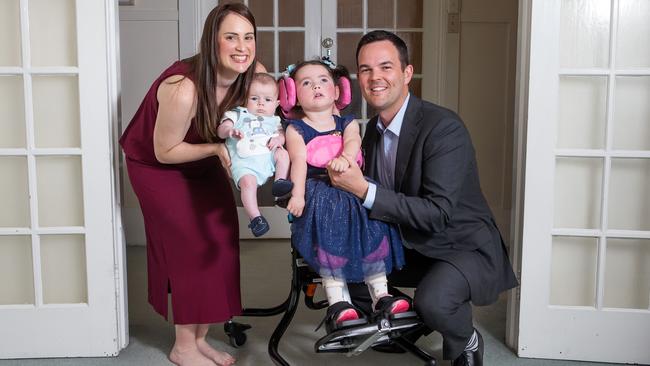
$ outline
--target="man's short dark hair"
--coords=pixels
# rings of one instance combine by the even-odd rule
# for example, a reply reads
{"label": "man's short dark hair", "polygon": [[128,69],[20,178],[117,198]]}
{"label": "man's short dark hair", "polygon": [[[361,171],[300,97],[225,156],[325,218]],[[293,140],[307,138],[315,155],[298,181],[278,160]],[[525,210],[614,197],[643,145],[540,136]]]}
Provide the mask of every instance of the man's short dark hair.
{"label": "man's short dark hair", "polygon": [[398,51],[400,61],[402,70],[409,64],[408,49],[406,43],[399,37],[394,33],[383,30],[375,30],[364,35],[359,42],[357,47],[356,54],[357,67],[359,66],[358,62],[358,58],[361,48],[365,45],[375,42],[382,41],[386,40],[391,42],[395,46]]}

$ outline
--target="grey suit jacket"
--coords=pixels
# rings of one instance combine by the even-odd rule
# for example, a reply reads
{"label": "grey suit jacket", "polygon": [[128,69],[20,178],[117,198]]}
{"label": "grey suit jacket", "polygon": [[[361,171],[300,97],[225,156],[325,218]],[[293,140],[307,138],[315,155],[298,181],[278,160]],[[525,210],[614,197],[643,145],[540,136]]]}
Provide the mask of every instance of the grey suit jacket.
{"label": "grey suit jacket", "polygon": [[[468,131],[460,119],[454,112],[411,95],[400,133],[396,161],[394,191],[378,186],[370,217],[399,225],[404,240],[417,251],[426,256],[446,261],[457,267],[467,279],[470,285],[472,301],[477,305],[489,304],[496,300],[500,292],[517,285],[503,242],[492,215],[480,188],[474,149]],[[380,136],[376,130],[377,117],[369,121],[362,145],[366,161],[366,175],[378,181],[376,155]]]}

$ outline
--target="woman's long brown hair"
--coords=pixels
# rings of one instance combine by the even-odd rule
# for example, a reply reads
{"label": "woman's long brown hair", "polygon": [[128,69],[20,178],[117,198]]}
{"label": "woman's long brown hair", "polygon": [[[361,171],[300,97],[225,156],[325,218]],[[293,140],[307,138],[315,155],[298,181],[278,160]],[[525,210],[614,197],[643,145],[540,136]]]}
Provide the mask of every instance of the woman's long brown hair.
{"label": "woman's long brown hair", "polygon": [[237,14],[248,20],[253,26],[255,39],[257,39],[255,19],[248,7],[240,3],[226,3],[214,8],[207,16],[202,34],[199,53],[185,61],[190,63],[190,72],[196,85],[197,99],[197,106],[195,118],[195,126],[199,135],[204,141],[211,142],[218,141],[216,130],[219,118],[227,111],[239,105],[243,105],[246,99],[246,94],[256,68],[256,56],[248,70],[239,75],[229,88],[222,102],[218,104],[216,99],[217,75],[217,68],[219,64],[217,39],[219,28],[225,17],[231,13]]}

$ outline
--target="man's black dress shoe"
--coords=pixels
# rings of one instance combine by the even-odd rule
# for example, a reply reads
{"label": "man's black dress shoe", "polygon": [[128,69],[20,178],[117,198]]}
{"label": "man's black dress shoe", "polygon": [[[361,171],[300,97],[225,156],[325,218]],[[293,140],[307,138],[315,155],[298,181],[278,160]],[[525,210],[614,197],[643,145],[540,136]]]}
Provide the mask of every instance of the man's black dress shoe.
{"label": "man's black dress shoe", "polygon": [[484,346],[483,339],[480,333],[476,330],[478,338],[478,349],[475,351],[466,351],[462,352],[460,356],[453,361],[453,366],[483,366],[483,360]]}

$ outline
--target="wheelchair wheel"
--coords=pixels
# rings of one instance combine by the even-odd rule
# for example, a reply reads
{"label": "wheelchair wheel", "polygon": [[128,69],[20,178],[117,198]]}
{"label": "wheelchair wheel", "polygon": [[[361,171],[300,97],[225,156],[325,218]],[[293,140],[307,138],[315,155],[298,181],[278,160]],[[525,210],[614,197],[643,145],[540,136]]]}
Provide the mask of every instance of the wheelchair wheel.
{"label": "wheelchair wheel", "polygon": [[238,323],[231,320],[231,321],[224,323],[224,330],[225,334],[229,337],[229,342],[233,347],[238,348],[242,346],[246,343],[247,337],[245,331],[251,328],[251,326],[247,324]]}
{"label": "wheelchair wheel", "polygon": [[238,348],[242,346],[246,343],[247,339],[247,335],[246,334],[242,332],[243,333],[231,334],[229,337],[229,342],[233,347]]}

